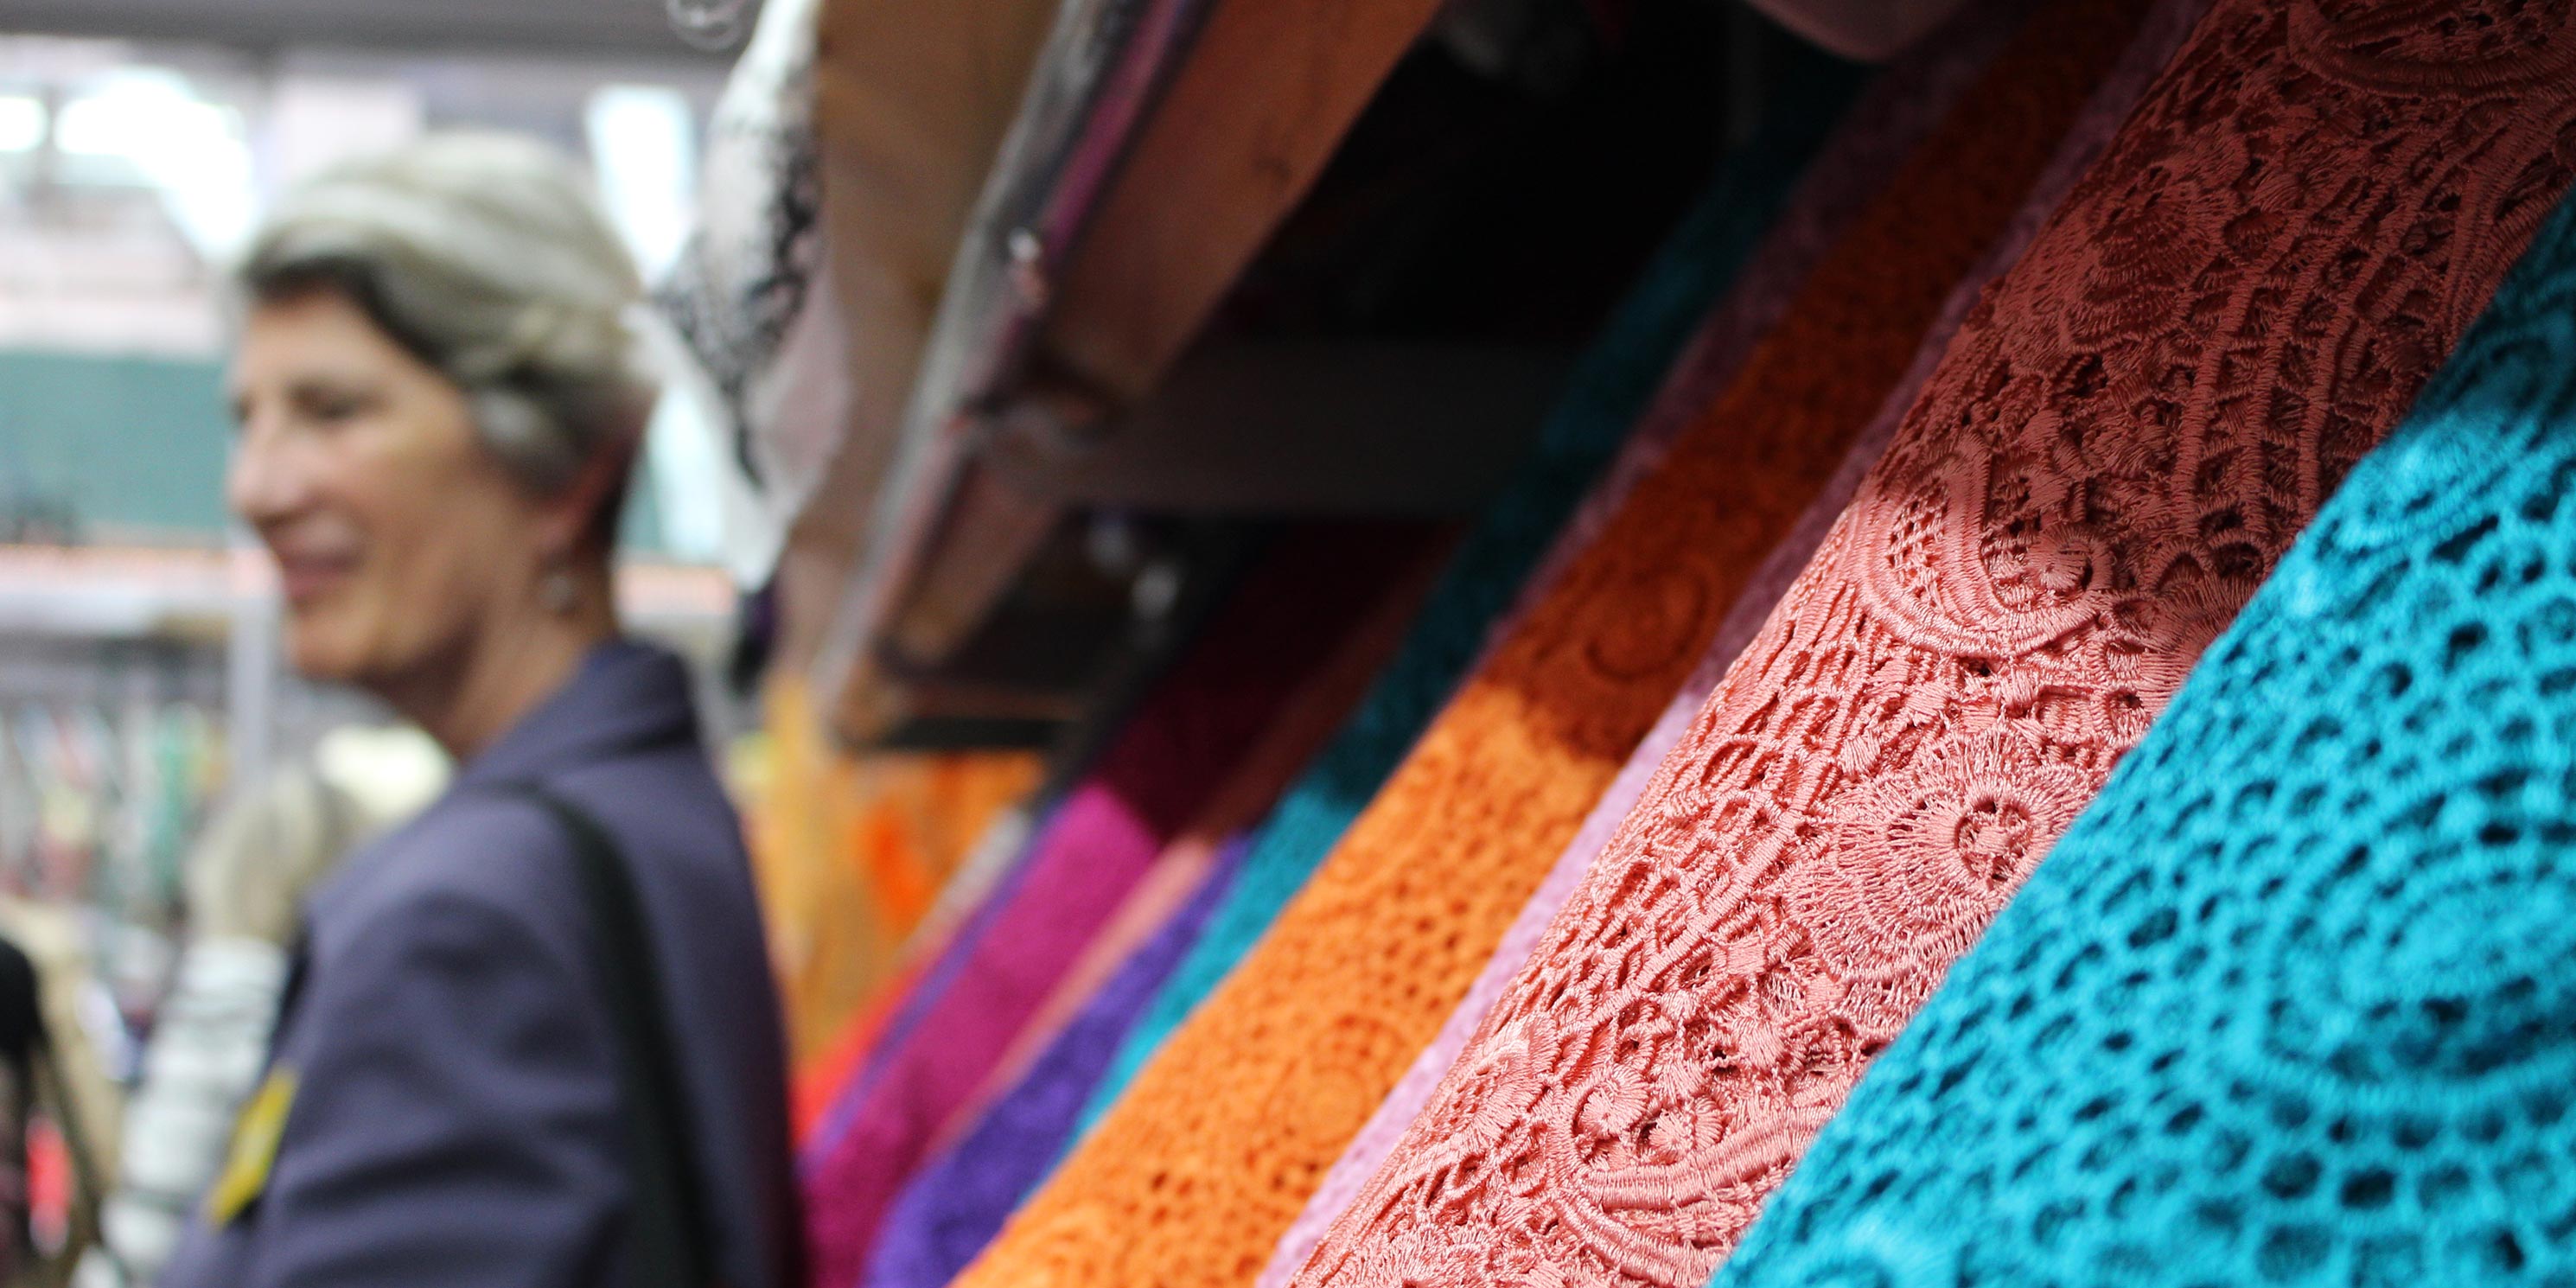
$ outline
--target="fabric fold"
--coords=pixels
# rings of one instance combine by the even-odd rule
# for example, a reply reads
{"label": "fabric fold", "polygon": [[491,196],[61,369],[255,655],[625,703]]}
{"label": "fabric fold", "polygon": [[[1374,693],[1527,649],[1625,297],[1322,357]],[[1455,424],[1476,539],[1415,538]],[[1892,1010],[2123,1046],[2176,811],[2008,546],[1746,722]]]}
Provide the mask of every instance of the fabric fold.
{"label": "fabric fold", "polygon": [[1719,687],[1412,1127],[1295,1281],[1689,1285],[1713,1270],[1849,1089],[2081,809],[2354,462],[2394,423],[2564,187],[2576,36],[2563,9],[2487,29],[2437,5],[2345,9],[2296,0],[2219,0],[2024,255],[1975,308],[1841,520]]}
{"label": "fabric fold", "polygon": [[[1854,444],[1831,480],[1739,595],[1707,650],[1515,920],[1467,995],[1354,1140],[1272,1256],[1259,1288],[1283,1288],[1395,1146],[1490,1009],[1519,972],[1548,926],[1743,647],[1759,629],[1799,568],[1805,565],[1885,447],[1945,348],[1986,285],[2019,258],[2029,239],[2100,153],[2154,75],[2159,72],[2210,0],[2161,0],[2116,68],[2095,93],[2035,188],[1984,263],[1953,287],[1938,320],[1917,348],[1914,362]],[[1976,66],[1967,42],[1954,36],[1950,47],[1936,46],[1924,56],[1955,76],[1951,63]]]}
{"label": "fabric fold", "polygon": [[[1904,369],[1952,285],[1993,242],[2144,9],[2100,0],[2028,45],[2020,66],[1988,72],[2011,86],[1966,127],[1950,125],[1900,228],[1869,242],[1875,309],[1825,308],[1807,335],[1860,331],[1869,339],[1835,346],[1833,364],[1785,364],[1761,404],[1786,414],[1738,418],[1726,400],[1690,423],[1595,538],[1493,648],[1269,932],[1156,1056],[959,1284],[1248,1285],[1325,1172],[1464,993],[1521,906],[1707,645],[1727,605],[1830,475]],[[1747,362],[1793,346],[1774,332]]]}
{"label": "fabric fold", "polygon": [[2391,441],[2363,461],[1992,929],[1861,1083],[1716,1281],[1727,1288],[1842,1282],[1974,1286],[2113,1279],[2128,1285],[2562,1281],[2576,1275],[2576,1114],[2576,861],[2576,567],[2576,208],[2564,205]]}
{"label": "fabric fold", "polygon": [[1363,525],[1284,532],[1229,594],[1224,607],[1162,677],[1089,774],[1053,812],[973,936],[952,947],[935,988],[926,981],[908,1022],[861,1074],[845,1107],[805,1153],[801,1167],[815,1272],[823,1283],[852,1283],[862,1271],[886,1203],[1062,973],[1169,843],[1199,812],[1308,676],[1412,563],[1431,533],[1416,525]]}

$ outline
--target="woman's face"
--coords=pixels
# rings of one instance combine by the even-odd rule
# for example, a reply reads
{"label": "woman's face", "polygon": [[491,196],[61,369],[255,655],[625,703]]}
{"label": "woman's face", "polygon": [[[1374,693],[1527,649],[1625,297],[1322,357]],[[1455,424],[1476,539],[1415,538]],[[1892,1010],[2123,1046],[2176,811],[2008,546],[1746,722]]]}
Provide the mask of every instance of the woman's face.
{"label": "woman's face", "polygon": [[478,440],[464,391],[382,333],[358,307],[336,292],[319,290],[260,305],[247,318],[230,381],[239,435],[228,481],[229,502],[271,551],[280,572],[292,663],[306,675],[380,690],[460,661],[472,642],[534,614],[541,551],[561,523],[549,521],[554,508],[518,484]]}

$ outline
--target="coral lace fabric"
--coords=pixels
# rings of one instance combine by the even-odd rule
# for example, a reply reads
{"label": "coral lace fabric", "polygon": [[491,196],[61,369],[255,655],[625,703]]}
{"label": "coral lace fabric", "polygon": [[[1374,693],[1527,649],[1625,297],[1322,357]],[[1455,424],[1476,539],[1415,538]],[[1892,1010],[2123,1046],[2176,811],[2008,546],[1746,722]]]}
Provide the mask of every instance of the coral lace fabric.
{"label": "coral lace fabric", "polygon": [[2221,2],[2203,20],[2095,167],[1971,316],[1845,516],[1717,692],[1412,1130],[1305,1269],[1300,1284],[1697,1284],[1718,1264],[1820,1126],[2091,796],[2338,481],[2395,420],[2503,275],[2565,180],[2559,141],[2571,94],[2569,4]]}
{"label": "coral lace fabric", "polygon": [[[1555,918],[1726,672],[1845,509],[1986,284],[2018,258],[2030,238],[2095,159],[2206,8],[2209,0],[2160,0],[2114,70],[2092,97],[2005,234],[1982,264],[1956,284],[1908,370],[1837,471],[1737,599],[1712,643],[1529,901],[1433,1042],[1422,1051],[1328,1175],[1299,1219],[1279,1243],[1255,1288],[1284,1288],[1396,1146],[1498,999],[1508,990]],[[2012,27],[2002,24],[1991,42],[1982,29],[1957,26],[1921,47],[1890,77],[1939,82],[1983,65]],[[2010,11],[1989,8],[1975,13],[1978,28]],[[1921,88],[1908,88],[1904,99],[1927,98]],[[1893,162],[1880,159],[1877,174]]]}
{"label": "coral lace fabric", "polygon": [[1906,368],[1951,285],[1989,248],[2142,12],[2142,0],[2059,3],[1970,91],[1814,277],[1732,383],[1676,437],[1667,456],[1482,664],[1259,946],[1176,1034],[959,1284],[972,1286],[1249,1285],[1334,1160],[1441,1024],[1634,746],[1701,655],[1734,596],[1829,476]]}
{"label": "coral lace fabric", "polygon": [[1719,1279],[1731,1288],[1802,1285],[2570,1283],[2576,1273],[2576,778],[2576,215],[2565,206],[2396,437],[2363,463],[2026,889],[1866,1079]]}

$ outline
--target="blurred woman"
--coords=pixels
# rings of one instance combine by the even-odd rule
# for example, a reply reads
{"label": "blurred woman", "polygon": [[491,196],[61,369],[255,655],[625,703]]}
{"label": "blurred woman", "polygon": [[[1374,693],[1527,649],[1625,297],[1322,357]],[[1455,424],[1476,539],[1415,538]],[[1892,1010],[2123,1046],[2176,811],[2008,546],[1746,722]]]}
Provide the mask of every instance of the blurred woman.
{"label": "blurred woman", "polygon": [[458,763],[455,782],[422,816],[361,852],[310,898],[267,1074],[236,1127],[229,1160],[164,1281],[177,1286],[689,1283],[781,1288],[795,1281],[795,1240],[778,1011],[738,824],[710,769],[681,662],[619,634],[610,569],[621,495],[653,393],[626,322],[639,292],[635,271],[566,163],[537,144],[460,134],[331,172],[288,197],[258,236],[238,275],[243,312],[231,383],[239,434],[228,498],[275,558],[286,604],[288,652],[302,674],[367,689],[428,731]]}

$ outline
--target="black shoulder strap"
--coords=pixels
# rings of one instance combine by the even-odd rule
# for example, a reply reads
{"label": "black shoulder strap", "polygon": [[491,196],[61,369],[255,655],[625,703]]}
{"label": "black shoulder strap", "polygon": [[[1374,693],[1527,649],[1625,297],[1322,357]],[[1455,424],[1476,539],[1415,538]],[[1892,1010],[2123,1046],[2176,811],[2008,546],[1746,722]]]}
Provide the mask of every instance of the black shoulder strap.
{"label": "black shoulder strap", "polygon": [[618,1050],[619,1077],[630,1111],[622,1115],[630,1158],[632,1199],[628,1238],[634,1283],[652,1288],[707,1288],[716,1282],[706,1215],[689,1125],[690,1120],[651,934],[627,864],[612,838],[590,813],[540,784],[520,781],[505,786],[549,811],[572,840],[576,869],[602,956],[598,972]]}

